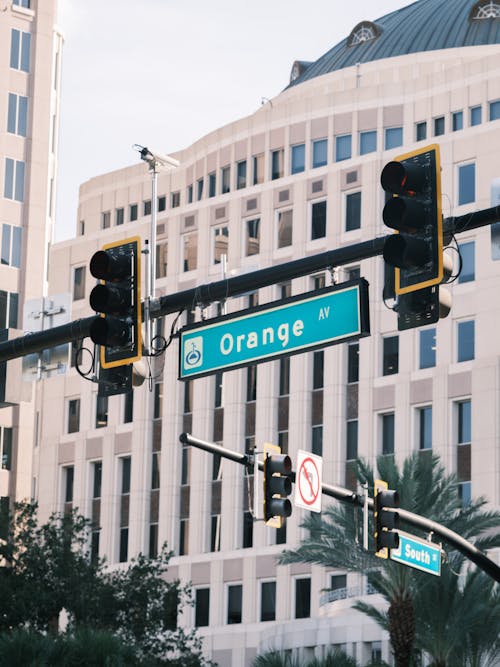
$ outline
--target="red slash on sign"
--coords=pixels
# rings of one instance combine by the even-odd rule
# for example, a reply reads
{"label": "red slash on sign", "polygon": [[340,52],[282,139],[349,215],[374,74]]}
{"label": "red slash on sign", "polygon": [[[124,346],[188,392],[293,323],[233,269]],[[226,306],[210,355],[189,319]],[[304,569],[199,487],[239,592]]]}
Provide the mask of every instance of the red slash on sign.
{"label": "red slash on sign", "polygon": [[321,511],[321,475],[322,461],[321,457],[316,456],[307,452],[299,451],[298,462],[298,472],[296,480],[296,491],[295,504],[313,511]]}

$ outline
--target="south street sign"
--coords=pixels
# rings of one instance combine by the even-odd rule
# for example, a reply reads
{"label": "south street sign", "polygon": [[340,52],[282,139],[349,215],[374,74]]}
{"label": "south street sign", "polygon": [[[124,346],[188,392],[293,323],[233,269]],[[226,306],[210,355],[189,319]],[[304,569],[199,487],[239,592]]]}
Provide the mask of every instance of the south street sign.
{"label": "south street sign", "polygon": [[322,347],[369,335],[368,282],[362,278],[357,280],[314,291],[186,327],[180,333],[179,379],[184,380],[265,361]]}
{"label": "south street sign", "polygon": [[422,539],[399,530],[399,545],[398,549],[391,549],[390,554],[390,558],[395,561],[440,577],[441,569],[441,546]]}

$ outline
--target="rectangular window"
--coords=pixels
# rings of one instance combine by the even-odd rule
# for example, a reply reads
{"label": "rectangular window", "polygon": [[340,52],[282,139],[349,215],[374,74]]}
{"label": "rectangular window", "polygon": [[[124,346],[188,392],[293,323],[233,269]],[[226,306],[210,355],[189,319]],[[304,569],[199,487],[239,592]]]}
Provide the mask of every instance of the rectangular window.
{"label": "rectangular window", "polygon": [[470,126],[474,126],[479,125],[482,123],[482,108],[479,104],[479,106],[475,106],[470,108]]}
{"label": "rectangular window", "polygon": [[282,248],[287,247],[292,245],[293,214],[292,208],[284,211],[277,211],[277,247]]}
{"label": "rectangular window", "polygon": [[202,199],[203,195],[203,191],[204,179],[202,178],[197,180],[197,201],[199,201]]}
{"label": "rectangular window", "polygon": [[472,242],[460,243],[458,247],[461,261],[461,270],[458,279],[458,283],[470,282],[475,280],[475,241],[470,241]]}
{"label": "rectangular window", "polygon": [[458,431],[457,436],[459,445],[471,444],[471,400],[466,401],[462,401],[458,403]]}
{"label": "rectangular window", "polygon": [[108,395],[102,396],[98,395],[96,401],[96,413],[95,428],[102,428],[108,425]]}
{"label": "rectangular window", "polygon": [[284,149],[279,149],[271,152],[271,179],[275,180],[283,177],[284,159]]}
{"label": "rectangular window", "polygon": [[401,146],[402,146],[403,142],[403,127],[396,127],[392,128],[385,128],[385,150],[387,150]]}
{"label": "rectangular window", "polygon": [[75,267],[74,271],[73,290],[73,300],[79,300],[85,298],[85,281],[86,269],[83,265],[83,267]]}
{"label": "rectangular window", "polygon": [[213,247],[212,249],[213,263],[218,265],[221,261],[224,254],[227,258],[228,251],[229,235],[229,228],[226,226],[212,228],[212,235]]}
{"label": "rectangular window", "polygon": [[25,162],[14,160],[10,158],[5,158],[4,198],[20,202],[24,202]]}
{"label": "rectangular window", "polygon": [[358,453],[358,420],[348,420],[346,428],[346,460],[349,461],[357,459]]}
{"label": "rectangular window", "polygon": [[348,352],[348,358],[347,381],[349,384],[354,383],[359,381],[359,343],[352,343],[347,346]]}
{"label": "rectangular window", "polygon": [[183,252],[182,250],[183,266],[183,271],[186,272],[194,270],[197,268],[197,232],[182,235]]}
{"label": "rectangular window", "polygon": [[227,166],[221,169],[221,192],[222,194],[229,193],[230,191],[230,168],[231,167]]}
{"label": "rectangular window", "polygon": [[165,242],[158,243],[156,247],[156,278],[162,278],[166,277],[167,273],[168,265],[168,241],[163,241]]}
{"label": "rectangular window", "polygon": [[475,355],[475,331],[474,320],[467,321],[459,321],[457,324],[457,362],[461,362],[471,360],[473,360]]}
{"label": "rectangular window", "polygon": [[312,436],[311,449],[312,453],[322,457],[323,451],[323,425],[316,425],[312,427]]}
{"label": "rectangular window", "polygon": [[345,212],[345,231],[350,231],[360,229],[361,225],[361,192],[357,192],[346,194],[345,203],[346,207]]}
{"label": "rectangular window", "polygon": [[131,469],[131,457],[130,456],[126,457],[121,457],[121,494],[126,495],[130,493]]}
{"label": "rectangular window", "polygon": [[324,350],[320,350],[313,353],[313,374],[312,389],[319,389],[323,388],[324,384]]}
{"label": "rectangular window", "polygon": [[138,218],[138,205],[139,204],[135,203],[129,205],[129,221],[132,222],[137,220]]}
{"label": "rectangular window", "polygon": [[187,188],[187,202],[188,204],[193,203],[193,186],[191,183]]}
{"label": "rectangular window", "polygon": [[327,139],[320,139],[312,142],[312,167],[317,168],[326,165],[328,160],[328,143]]}
{"label": "rectangular window", "polygon": [[236,188],[239,189],[245,188],[247,185],[247,164],[246,160],[237,163],[236,176]]}
{"label": "rectangular window", "polygon": [[68,414],[67,433],[73,433],[78,432],[80,428],[80,399],[70,399],[68,402]]}
{"label": "rectangular window", "polygon": [[110,227],[111,223],[111,215],[110,211],[106,211],[101,213],[101,229],[106,229]]}
{"label": "rectangular window", "polygon": [[13,5],[21,6],[22,7],[30,9],[30,0],[13,0]]}
{"label": "rectangular window", "polygon": [[97,499],[101,497],[102,479],[102,461],[97,462],[93,463],[93,489],[92,498]]}
{"label": "rectangular window", "polygon": [[12,464],[12,450],[13,442],[12,437],[13,433],[13,429],[9,427],[0,428],[1,446],[1,466],[3,470],[11,470]]}
{"label": "rectangular window", "polygon": [[160,489],[160,452],[153,452],[152,457],[152,461],[151,484],[151,490]]}
{"label": "rectangular window", "polygon": [[299,578],[295,580],[295,611],[294,618],[306,618],[310,617],[311,582],[311,578]]}
{"label": "rectangular window", "polygon": [[313,202],[311,206],[311,240],[322,238],[326,237],[326,222],[327,202],[325,201]]}
{"label": "rectangular window", "polygon": [[394,454],[394,423],[395,425],[394,413],[390,413],[388,414],[382,415],[381,419],[382,421],[382,455],[390,455]]}
{"label": "rectangular window", "polygon": [[134,393],[132,389],[124,394],[124,398],[123,423],[131,423],[133,420]]}
{"label": "rectangular window", "polygon": [[435,367],[436,363],[436,328],[431,328],[429,329],[423,329],[419,331],[419,368],[421,369]]}
{"label": "rectangular window", "polygon": [[458,168],[458,204],[461,205],[473,202],[475,201],[475,163],[471,163],[464,165],[460,165]]}
{"label": "rectangular window", "polygon": [[377,132],[374,130],[370,131],[366,131],[360,132],[359,139],[359,149],[360,155],[368,154],[377,150]]}
{"label": "rectangular window", "polygon": [[500,100],[498,100],[489,103],[489,120],[492,121],[500,119]]}
{"label": "rectangular window", "polygon": [[211,198],[216,196],[216,174],[217,173],[213,172],[208,175],[209,182],[208,185],[209,185],[208,190],[208,196]]}
{"label": "rectangular window", "polygon": [[8,114],[7,131],[10,133],[16,134],[20,136],[26,137],[27,131],[27,112],[28,98],[11,93],[9,93],[8,100]]}
{"label": "rectangular window", "polygon": [[124,224],[124,209],[125,208],[121,207],[115,210],[115,225],[119,226]]}
{"label": "rectangular window", "polygon": [[453,132],[458,131],[463,129],[463,111],[452,112],[452,130]]}
{"label": "rectangular window", "polygon": [[398,373],[399,342],[399,336],[391,336],[383,338],[383,367],[382,371],[384,376]]}
{"label": "rectangular window", "polygon": [[350,159],[352,155],[352,137],[351,133],[346,135],[340,135],[335,137],[335,161],[337,162],[345,160]]}
{"label": "rectangular window", "polygon": [[432,406],[427,406],[418,409],[419,429],[419,449],[423,450],[432,449]]}
{"label": "rectangular window", "polygon": [[264,154],[259,154],[252,157],[253,169],[253,185],[259,184],[263,183],[264,179]]}
{"label": "rectangular window", "polygon": [[210,588],[198,588],[195,592],[195,627],[204,627],[209,626]]}
{"label": "rectangular window", "polygon": [[294,174],[302,172],[305,170],[305,144],[299,144],[291,147],[291,174]]}
{"label": "rectangular window", "polygon": [[68,466],[63,468],[64,474],[64,503],[70,503],[73,501],[74,479],[74,466]]}
{"label": "rectangular window", "polygon": [[147,216],[151,215],[151,200],[147,200],[143,201],[143,216]]}
{"label": "rectangular window", "polygon": [[157,210],[158,212],[162,212],[166,210],[166,197],[167,196],[163,195],[157,198]]}
{"label": "rectangular window", "polygon": [[12,29],[11,34],[10,68],[20,70],[25,72],[29,72],[30,56],[30,44],[31,38],[30,33],[22,32],[16,29]]}
{"label": "rectangular window", "polygon": [[444,116],[442,116],[434,119],[434,136],[439,136],[444,134],[445,132],[445,120]]}
{"label": "rectangular window", "polygon": [[260,218],[245,220],[245,255],[249,256],[257,254],[260,252]]}
{"label": "rectangular window", "polygon": [[427,136],[427,123],[426,121],[422,121],[415,124],[415,137],[416,141],[419,141],[426,140]]}
{"label": "rectangular window", "polygon": [[180,191],[176,191],[171,193],[171,208],[176,208],[180,206]]}
{"label": "rectangular window", "polygon": [[270,621],[274,621],[276,617],[276,581],[261,582],[261,594],[260,617],[260,622]]}
{"label": "rectangular window", "polygon": [[18,268],[20,268],[21,264],[22,238],[22,228],[13,226],[4,223],[2,226],[1,251],[1,264]]}
{"label": "rectangular window", "polygon": [[242,622],[242,584],[236,585],[228,585],[228,595],[227,618],[227,624],[238,624]]}
{"label": "rectangular window", "polygon": [[154,387],[153,410],[153,419],[159,419],[162,417],[163,403],[163,382],[155,382]]}
{"label": "rectangular window", "polygon": [[18,293],[9,293],[3,290],[0,290],[0,329],[11,328],[17,328],[18,318],[18,311],[19,297]]}

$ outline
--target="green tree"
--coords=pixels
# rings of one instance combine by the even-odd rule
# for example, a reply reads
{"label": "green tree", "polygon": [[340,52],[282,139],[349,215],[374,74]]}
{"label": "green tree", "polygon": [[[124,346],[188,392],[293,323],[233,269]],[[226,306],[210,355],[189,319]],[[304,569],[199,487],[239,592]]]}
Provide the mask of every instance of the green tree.
{"label": "green tree", "polygon": [[[359,602],[354,605],[359,610],[370,615],[389,632],[396,667],[406,667],[411,664],[418,629],[416,614],[416,593],[425,583],[427,575],[391,561],[378,559],[374,556],[372,543],[369,552],[362,550],[362,514],[360,509],[335,503],[320,515],[311,514],[302,525],[309,530],[309,536],[295,549],[284,551],[279,559],[281,563],[308,562],[366,574],[370,582],[388,603],[387,612],[381,612],[370,605]],[[400,493],[401,507],[417,514],[428,517],[446,526],[469,540],[473,539],[478,548],[483,550],[500,546],[500,512],[485,510],[486,501],[482,498],[473,501],[467,506],[462,506],[457,493],[457,480],[455,476],[446,474],[437,457],[429,452],[418,452],[405,460],[400,471],[392,456],[380,456],[377,461],[379,476]],[[358,461],[357,476],[360,484],[367,483],[373,493],[373,471],[365,462]],[[438,596],[433,603],[437,614],[441,608]],[[445,623],[445,611],[440,622]],[[411,533],[420,534],[413,527]]]}

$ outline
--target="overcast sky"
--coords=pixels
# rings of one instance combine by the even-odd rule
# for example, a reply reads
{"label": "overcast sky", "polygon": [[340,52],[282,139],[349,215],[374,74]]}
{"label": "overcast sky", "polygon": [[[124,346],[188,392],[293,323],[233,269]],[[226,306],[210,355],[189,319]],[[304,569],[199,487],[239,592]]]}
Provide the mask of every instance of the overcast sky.
{"label": "overcast sky", "polygon": [[60,22],[65,38],[63,61],[56,241],[75,236],[79,185],[94,176],[138,162],[138,154],[131,148],[134,142],[168,154],[188,146],[203,135],[232,121],[252,113],[260,106],[262,98],[273,98],[287,85],[293,60],[315,60],[346,36],[360,20],[373,20],[408,4],[410,0],[357,0],[351,4],[335,0],[61,0]]}

